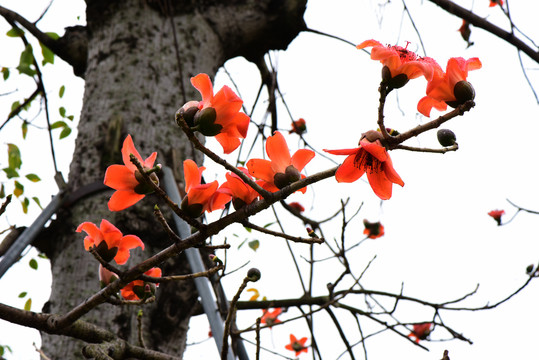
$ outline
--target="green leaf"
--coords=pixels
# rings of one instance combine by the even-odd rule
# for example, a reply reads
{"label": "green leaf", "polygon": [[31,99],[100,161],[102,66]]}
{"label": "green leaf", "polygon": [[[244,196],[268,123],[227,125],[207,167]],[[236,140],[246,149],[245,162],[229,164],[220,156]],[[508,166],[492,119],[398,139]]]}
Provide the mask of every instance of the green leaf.
{"label": "green leaf", "polygon": [[24,31],[22,29],[15,27],[11,29],[5,34],[9,37],[21,37],[23,34],[24,36]]}
{"label": "green leaf", "polygon": [[22,292],[17,296],[20,298],[24,298],[27,294],[27,292]]}
{"label": "green leaf", "polygon": [[63,121],[57,121],[50,125],[51,130],[53,129],[60,128],[64,128],[68,125]]}
{"label": "green leaf", "polygon": [[0,198],[3,198],[1,199],[5,198],[6,194],[5,196],[5,189],[4,184],[1,184],[0,191]]}
{"label": "green leaf", "polygon": [[269,223],[268,223],[262,227],[267,228],[275,223],[276,222],[271,222]]}
{"label": "green leaf", "polygon": [[17,181],[14,182],[15,188],[13,194],[17,197],[18,197],[24,193],[24,186]]}
{"label": "green leaf", "polygon": [[36,197],[32,197],[32,201],[33,199],[42,211],[43,209],[43,208],[40,203],[39,199]]}
{"label": "green leaf", "polygon": [[66,115],[66,109],[64,107],[60,107],[59,110],[60,116],[64,118]]}
{"label": "green leaf", "polygon": [[45,34],[52,38],[54,40],[58,40],[60,37],[57,33],[53,32],[45,32]]}
{"label": "green leaf", "polygon": [[30,76],[34,76],[36,73],[35,69],[32,68],[34,61],[33,51],[31,46],[32,45],[28,44],[23,52],[21,52],[20,60],[19,64],[16,68],[20,71],[19,72]]}
{"label": "green leaf", "polygon": [[26,137],[28,130],[28,123],[27,121],[23,121],[22,125],[21,126],[22,133],[23,139],[26,139]]}
{"label": "green leaf", "polygon": [[59,97],[62,98],[65,92],[65,87],[66,86],[62,85],[59,90]]}
{"label": "green leaf", "polygon": [[9,68],[3,67],[2,67],[1,71],[3,75],[3,79],[6,80],[9,78],[10,73]]}
{"label": "green leaf", "polygon": [[10,168],[4,168],[3,171],[5,172],[8,179],[19,177],[19,176],[18,172],[14,169]]}
{"label": "green leaf", "polygon": [[32,301],[30,297],[26,302],[24,306],[24,310],[29,311],[30,311],[32,303]]}
{"label": "green leaf", "polygon": [[252,229],[248,227],[244,226],[245,230],[250,233],[252,232]]}
{"label": "green leaf", "polygon": [[29,180],[33,182],[39,182],[41,179],[36,174],[30,173],[32,174],[28,174],[27,173],[26,178]]}
{"label": "green leaf", "polygon": [[70,115],[66,117],[68,119],[72,121],[74,120],[74,116],[72,115]]}
{"label": "green leaf", "polygon": [[62,130],[60,134],[59,139],[62,139],[68,136],[69,136],[72,131],[70,127],[66,125],[63,130]]}
{"label": "green leaf", "polygon": [[48,259],[48,258],[44,253],[40,253],[39,252],[38,257],[44,259]]}
{"label": "green leaf", "polygon": [[10,168],[15,169],[20,169],[22,164],[21,156],[21,152],[17,146],[18,145],[12,144],[7,144],[7,149],[8,163]]}
{"label": "green leaf", "polygon": [[253,240],[248,243],[248,244],[250,248],[254,251],[255,251],[259,248],[260,244],[258,240]]}
{"label": "green leaf", "polygon": [[9,111],[13,112],[14,110],[20,106],[20,102],[18,101],[14,101],[11,106],[11,110]]}
{"label": "green leaf", "polygon": [[38,265],[37,261],[33,258],[29,261],[29,265],[32,269],[36,270],[38,269]]}
{"label": "green leaf", "polygon": [[42,63],[43,66],[47,64],[47,63],[54,64],[54,60],[55,54],[46,46],[42,43],[40,41],[40,45],[43,58]]}
{"label": "green leaf", "polygon": [[22,203],[21,204],[23,208],[23,213],[27,214],[28,213],[29,199],[25,197]]}

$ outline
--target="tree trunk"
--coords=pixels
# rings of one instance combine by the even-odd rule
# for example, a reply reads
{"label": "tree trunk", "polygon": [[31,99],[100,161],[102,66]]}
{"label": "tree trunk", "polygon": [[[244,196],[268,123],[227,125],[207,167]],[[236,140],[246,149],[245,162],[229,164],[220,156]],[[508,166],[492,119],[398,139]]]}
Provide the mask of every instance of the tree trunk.
{"label": "tree trunk", "polygon": [[[85,94],[68,186],[71,192],[93,183],[102,183],[105,170],[112,163],[121,163],[120,150],[123,139],[130,133],[140,154],[145,158],[153,151],[158,151],[157,162],[174,169],[178,181],[182,182],[181,166],[185,157],[201,161],[174,122],[174,112],[187,101],[201,98],[188,82],[191,76],[204,72],[213,77],[220,66],[230,57],[243,56],[249,59],[258,59],[270,49],[284,49],[304,26],[302,17],[307,0],[232,0],[228,1],[204,0],[178,1],[160,0],[127,0],[121,1],[87,0],[88,59],[85,74]],[[90,221],[98,225],[103,218],[109,220],[125,234],[136,234],[147,244],[144,252],[135,249],[127,266],[150,256],[171,243],[153,216],[152,208],[157,199],[150,195],[131,208],[121,212],[109,212],[107,203],[112,191],[104,191],[78,200],[62,210],[47,232],[43,248],[51,259],[53,278],[52,295],[43,311],[63,314],[100,289],[97,274],[98,263],[83,248],[83,235],[74,231],[81,222]],[[197,298],[196,290],[191,282],[161,284],[154,305],[144,305],[144,338],[149,348],[180,356],[184,351],[189,318]],[[137,343],[136,308],[104,304],[85,316],[85,320],[107,328],[133,344]],[[80,359],[82,344],[70,338],[43,334],[43,351],[52,359]],[[184,257],[178,257],[162,265],[164,275],[185,273],[189,271]]]}

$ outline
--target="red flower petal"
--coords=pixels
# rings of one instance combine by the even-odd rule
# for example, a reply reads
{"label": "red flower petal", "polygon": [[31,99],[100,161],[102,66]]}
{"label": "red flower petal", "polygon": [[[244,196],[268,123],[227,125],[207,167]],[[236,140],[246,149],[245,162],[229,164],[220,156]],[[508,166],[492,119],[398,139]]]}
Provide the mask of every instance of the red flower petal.
{"label": "red flower petal", "polygon": [[184,175],[185,183],[185,191],[188,192],[194,187],[200,185],[201,181],[201,174],[205,169],[205,167],[198,167],[196,163],[192,159],[188,159],[183,162]]}
{"label": "red flower petal", "polygon": [[271,160],[271,165],[274,172],[284,173],[286,169],[290,164],[291,159],[290,156],[290,152],[288,146],[284,137],[280,132],[275,132],[273,136],[268,137],[266,141],[266,152],[268,156]]}
{"label": "red flower petal", "polygon": [[[344,161],[339,167],[336,172],[335,177],[338,182],[343,182],[348,183],[353,182],[359,179],[366,171],[355,166],[355,154],[354,154],[347,157]],[[358,149],[358,151],[363,151],[365,150]]]}
{"label": "red flower petal", "polygon": [[111,197],[108,203],[108,207],[110,211],[120,211],[125,209],[133,205],[146,196],[144,195],[138,194],[131,190],[119,190],[114,192]]}
{"label": "red flower petal", "polygon": [[272,168],[270,160],[260,159],[252,159],[247,162],[247,167],[249,171],[249,174],[256,178],[261,179],[269,183],[273,184],[273,180],[275,172]]}
{"label": "red flower petal", "polygon": [[298,149],[291,158],[291,163],[298,171],[302,171],[306,164],[310,162],[314,157],[315,155],[314,151],[307,149]]}
{"label": "red flower petal", "polygon": [[202,97],[202,101],[205,107],[212,100],[213,96],[213,88],[211,80],[207,74],[201,73],[191,78],[191,83],[200,93]]}
{"label": "red flower petal", "polygon": [[104,183],[105,185],[117,190],[123,190],[134,189],[139,183],[136,179],[134,175],[134,171],[129,169],[127,166],[114,164],[116,165],[111,165],[107,168],[104,179]]}

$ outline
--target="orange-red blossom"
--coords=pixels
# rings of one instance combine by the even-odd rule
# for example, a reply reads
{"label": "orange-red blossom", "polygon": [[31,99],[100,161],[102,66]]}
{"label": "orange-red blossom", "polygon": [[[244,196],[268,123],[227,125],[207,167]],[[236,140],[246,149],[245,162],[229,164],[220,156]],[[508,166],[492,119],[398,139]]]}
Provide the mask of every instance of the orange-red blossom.
{"label": "orange-red blossom", "polygon": [[297,356],[303,352],[307,353],[309,349],[305,346],[306,340],[307,342],[307,337],[304,337],[298,340],[293,334],[290,334],[290,343],[284,347],[287,348],[285,349],[295,352],[295,356]]}
{"label": "orange-red blossom", "polygon": [[87,251],[94,247],[95,247],[99,255],[107,262],[111,261],[113,258],[117,264],[122,265],[126,263],[129,257],[129,250],[140,246],[144,251],[144,244],[140,238],[134,235],[123,235],[121,231],[108,221],[103,219],[100,224],[99,228],[93,223],[89,222],[85,222],[79,225],[76,230],[78,232],[84,231],[88,234],[84,239],[84,246]]}
{"label": "orange-red blossom", "polygon": [[440,111],[445,111],[448,105],[455,107],[469,100],[473,100],[475,96],[475,92],[471,84],[467,81],[468,71],[479,69],[482,67],[481,61],[476,57],[466,60],[461,57],[449,58],[446,68],[446,72],[443,71],[440,66],[436,64],[432,79],[427,83],[426,96],[419,101],[417,108],[419,112],[428,117],[433,107]]}
{"label": "orange-red blossom", "polygon": [[372,223],[365,219],[364,219],[363,223],[365,228],[363,232],[367,237],[371,239],[375,239],[381,237],[385,234],[384,230],[384,226],[379,222],[374,222]]}
{"label": "orange-red blossom", "polygon": [[194,117],[191,125],[187,119],[188,125],[192,126],[206,136],[214,136],[221,145],[225,154],[232,153],[240,144],[239,138],[245,138],[247,134],[250,118],[244,113],[240,112],[243,102],[228,86],[224,86],[214,95],[212,82],[207,74],[202,73],[191,78],[191,83],[200,93],[202,97],[202,101],[191,101],[184,105],[180,112],[188,113],[190,108],[194,107],[199,109],[196,113],[191,113],[191,117]]}
{"label": "orange-red blossom", "polygon": [[[232,197],[232,202],[235,209],[238,209],[253,202],[255,200],[260,196],[252,187],[247,184],[237,175],[229,171],[226,175],[227,181],[220,186],[219,191],[228,194]],[[252,177],[249,174],[247,169],[243,167],[237,168],[240,170],[250,178]],[[257,181],[258,185],[262,185],[262,181]]]}
{"label": "orange-red blossom", "polygon": [[[266,141],[266,152],[270,160],[262,159],[252,159],[247,162],[247,167],[250,174],[256,178],[263,180],[262,187],[271,192],[275,192],[290,184],[299,180],[303,177],[300,173],[306,165],[311,161],[315,154],[312,150],[306,149],[299,149],[291,156],[288,146],[284,137],[280,132],[276,131],[273,136],[268,137]],[[304,193],[306,192],[306,187],[299,190]]]}
{"label": "orange-red blossom", "polygon": [[409,80],[422,76],[429,80],[432,76],[433,66],[436,62],[432,59],[427,57],[420,57],[413,52],[397,45],[388,45],[386,46],[379,42],[371,39],[363,42],[356,47],[360,50],[368,47],[372,47],[371,54],[371,59],[380,61],[384,66],[382,73],[383,81],[390,89],[403,87]]}
{"label": "orange-red blossom", "polygon": [[194,161],[190,159],[186,159],[183,164],[185,183],[185,188],[186,194],[181,204],[181,209],[187,213],[190,217],[197,217],[206,211],[211,212],[215,210],[224,208],[224,205],[231,200],[231,196],[224,192],[218,191],[219,184],[216,180],[210,183],[202,184],[202,173],[205,169],[205,167],[198,167]]}
{"label": "orange-red blossom", "polygon": [[[135,280],[124,287],[120,291],[122,297],[126,300],[141,300],[155,294],[155,289],[160,285],[157,283],[148,283],[141,280]],[[152,268],[144,273],[145,275],[153,277],[161,277],[162,273],[161,268]]]}
{"label": "orange-red blossom", "polygon": [[270,312],[269,310],[265,309],[263,310],[263,314],[261,318],[261,324],[265,324],[271,328],[273,325],[281,322],[282,321],[278,319],[278,317],[282,312],[282,308],[275,308],[274,310]]}
{"label": "orange-red blossom", "polygon": [[[108,203],[109,210],[114,211],[120,211],[133,205],[143,198],[147,194],[153,191],[149,186],[141,182],[142,178],[136,167],[130,160],[130,154],[133,154],[142,165],[145,170],[149,170],[153,167],[157,154],[155,151],[144,161],[133,144],[131,135],[128,135],[124,141],[121,152],[124,165],[115,164],[108,167],[105,174],[104,184],[116,190],[111,197]],[[158,183],[158,179],[154,172],[150,174],[152,181]]]}
{"label": "orange-red blossom", "polygon": [[336,155],[346,155],[348,156],[336,171],[335,177],[338,182],[353,182],[357,180],[366,173],[370,185],[376,195],[384,201],[392,197],[392,186],[394,183],[404,187],[404,183],[393,167],[392,161],[386,149],[381,143],[381,134],[376,131],[372,130],[363,134],[358,148],[349,149],[331,150],[323,149],[327,152]]}
{"label": "orange-red blossom", "polygon": [[419,344],[420,340],[424,340],[428,337],[432,330],[432,323],[421,323],[419,324],[415,324],[414,323],[412,332],[408,335],[408,337],[413,338],[415,338],[415,342]]}

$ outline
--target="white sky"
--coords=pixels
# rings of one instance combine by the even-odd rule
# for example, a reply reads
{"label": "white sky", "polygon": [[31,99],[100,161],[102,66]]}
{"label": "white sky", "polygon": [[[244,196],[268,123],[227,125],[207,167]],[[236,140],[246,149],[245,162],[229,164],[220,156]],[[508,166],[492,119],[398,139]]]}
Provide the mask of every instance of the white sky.
{"label": "white sky", "polygon": [[[455,131],[460,150],[443,155],[415,153],[398,150],[391,153],[394,165],[405,183],[405,188],[395,187],[392,199],[381,204],[365,181],[338,185],[330,178],[302,195],[294,195],[289,199],[306,205],[307,215],[319,220],[339,207],[340,198],[353,197],[349,215],[363,201],[363,208],[346,235],[350,244],[361,238],[362,220],[382,221],[387,235],[378,240],[366,242],[350,256],[359,273],[376,254],[376,259],[365,275],[362,284],[373,289],[398,292],[403,281],[406,295],[433,301],[444,301],[460,297],[481,284],[478,294],[464,304],[471,307],[500,300],[526,281],[525,267],[538,261],[539,246],[535,232],[536,216],[522,213],[509,225],[498,228],[486,212],[504,207],[507,220],[514,212],[506,198],[525,208],[539,210],[538,174],[535,162],[539,114],[535,100],[523,77],[515,50],[479,29],[472,28],[473,46],[468,49],[457,31],[461,21],[427,2],[409,1],[407,5],[421,34],[428,56],[435,58],[444,68],[449,57],[480,57],[484,68],[470,73],[469,78],[476,90],[476,107],[464,116],[454,119],[444,126]],[[279,83],[294,117],[307,119],[307,142],[319,149],[355,148],[361,132],[376,128],[380,64],[349,45],[313,34],[301,34],[286,51],[271,54],[279,70]],[[446,323],[473,341],[473,346],[460,342],[423,342],[431,351],[426,352],[392,335],[384,334],[370,339],[367,344],[369,358],[440,359],[444,349],[448,349],[453,360],[515,357],[515,348],[522,354],[537,354],[538,285],[534,283],[507,304],[486,312],[444,313]],[[408,20],[402,17],[402,4],[396,1],[383,7],[376,2],[310,0],[306,16],[308,26],[358,43],[371,38],[387,43],[410,41],[409,49],[418,49],[418,39]],[[230,269],[247,262],[262,269],[262,279],[255,287],[268,298],[289,297],[300,292],[299,284],[282,281],[297,278],[294,270],[285,267],[289,256],[281,241],[255,235],[262,243],[256,254],[245,246],[229,256]],[[402,131],[426,121],[415,113],[416,102],[424,95],[425,80],[416,79],[398,92],[390,93],[386,105],[386,125]],[[16,297],[22,291],[29,291],[34,301],[33,310],[39,310],[49,294],[37,287],[48,275],[30,270],[25,260],[10,270],[0,282],[10,289],[0,293],[0,301],[22,307],[25,301]],[[234,59],[226,64],[239,88],[249,110],[258,86],[256,68],[242,59]],[[0,344],[9,344],[14,350],[13,359],[37,359],[30,339],[22,341],[21,328],[9,326],[2,322],[0,328]],[[41,23],[43,29],[62,33],[62,27],[81,22],[75,17],[83,14],[81,2],[55,1],[54,6],[69,20],[52,19],[53,11]],[[532,38],[539,39],[539,31],[531,15],[539,13],[539,4],[511,2],[511,13],[518,26]],[[302,322],[262,333],[265,346],[289,356],[283,347],[292,331],[298,337],[309,335]],[[78,116],[82,81],[67,77],[68,99],[62,100],[68,111]],[[318,340],[325,358],[334,359],[345,349],[335,332],[328,329],[326,342],[322,336]],[[501,9],[488,8],[488,0],[477,0],[473,6],[476,13],[506,27]],[[318,274],[319,294],[324,294],[325,284],[336,277],[337,265],[329,264]],[[428,320],[432,313],[411,306],[399,320],[409,322]],[[408,142],[411,146],[437,147],[436,134],[432,131]],[[187,359],[208,359],[209,345],[192,348],[186,354]],[[240,273],[225,280],[228,297],[232,296],[244,275]],[[188,341],[200,341],[207,337],[207,328],[197,322]],[[327,161],[317,159],[305,169],[310,174],[331,166]],[[254,311],[239,318],[240,327],[250,325],[261,312]],[[293,219],[286,227],[291,234],[303,235],[303,225]],[[523,56],[533,83],[538,84],[537,66]],[[226,234],[230,242],[236,233],[241,241],[249,234],[236,226]],[[1,146],[8,142],[21,143],[19,130],[13,130],[13,138],[2,138]],[[335,228],[325,227],[328,237],[340,237],[340,223]],[[261,226],[273,220],[273,214],[258,216]],[[11,46],[18,41],[1,37],[0,47]],[[218,84],[230,83],[223,71],[216,76]],[[445,332],[434,330],[432,340],[448,338]],[[298,137],[288,136],[289,146],[296,150]],[[33,145],[46,133],[33,131]],[[353,343],[356,330],[353,325],[346,327]],[[281,112],[282,128],[290,126],[285,114]],[[219,171],[208,164],[207,178]],[[15,1],[5,1],[5,6],[16,10]],[[36,1],[36,14],[47,2]],[[70,156],[64,156],[61,167],[67,168]],[[35,171],[28,159],[26,173]],[[316,249],[317,257],[324,257],[324,249]],[[49,194],[57,190],[47,182]],[[306,247],[293,246],[306,254]],[[357,347],[358,358],[362,358],[362,349]],[[14,216],[9,223],[21,223]],[[7,30],[2,21],[0,34]],[[51,171],[49,165],[38,173]],[[325,325],[325,315],[317,324]],[[69,144],[63,153],[70,155]],[[459,1],[469,7],[471,1]],[[292,310],[282,318],[297,313]],[[210,139],[207,146],[217,144]],[[5,149],[0,152],[3,162]]]}

